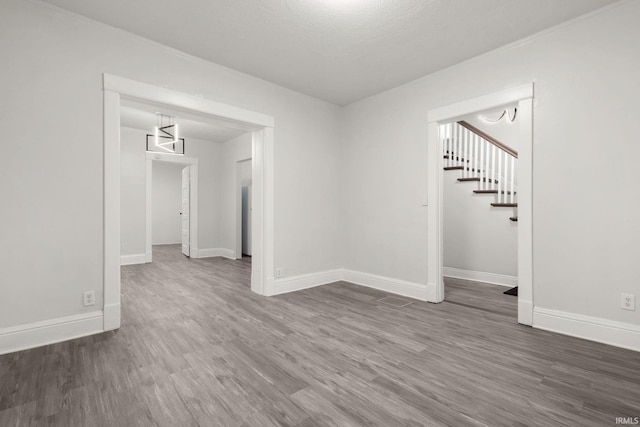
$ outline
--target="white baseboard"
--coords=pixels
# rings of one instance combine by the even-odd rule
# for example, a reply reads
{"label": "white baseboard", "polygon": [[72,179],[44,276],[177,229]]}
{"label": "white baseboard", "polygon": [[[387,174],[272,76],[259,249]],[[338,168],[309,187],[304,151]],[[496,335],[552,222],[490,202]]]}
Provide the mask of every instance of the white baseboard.
{"label": "white baseboard", "polygon": [[144,254],[121,255],[120,258],[120,264],[123,265],[145,264],[147,258],[146,254],[142,253]]}
{"label": "white baseboard", "polygon": [[271,296],[310,288],[336,282],[343,280],[357,285],[364,286],[380,290],[399,295],[424,301],[428,301],[428,291],[427,286],[419,284],[381,276],[351,270],[339,269],[322,272],[307,274],[277,279],[270,281],[266,295]]}
{"label": "white baseboard", "polygon": [[522,300],[520,296],[518,298],[518,323],[529,326],[533,326],[533,305],[532,301]]}
{"label": "white baseboard", "polygon": [[640,326],[632,324],[620,322],[594,317],[548,309],[535,307],[533,311],[533,327],[611,345],[637,351],[640,351]]}
{"label": "white baseboard", "polygon": [[52,344],[103,332],[103,312],[101,311],[87,313],[59,318],[12,327],[0,329],[0,355],[47,345]]}
{"label": "white baseboard", "polygon": [[441,303],[444,299],[444,292],[440,293],[439,290],[439,285],[434,283],[427,283],[426,288],[426,301],[433,303]]}
{"label": "white baseboard", "polygon": [[428,301],[428,287],[425,285],[382,276],[345,269],[343,272],[343,280],[351,283],[376,289],[424,301]]}
{"label": "white baseboard", "polygon": [[194,258],[222,257],[231,259],[235,259],[235,253],[233,250],[222,248],[209,248],[207,249],[198,249],[196,256],[191,256]]}
{"label": "white baseboard", "polygon": [[511,287],[517,286],[518,282],[518,278],[514,276],[492,273],[467,270],[450,267],[443,267],[443,276],[487,283]]}
{"label": "white baseboard", "polygon": [[114,330],[119,328],[121,324],[121,308],[120,304],[108,304],[104,306],[104,321],[103,330],[105,331]]}
{"label": "white baseboard", "polygon": [[335,282],[342,280],[342,270],[339,269],[321,272],[276,279],[269,283],[267,289],[267,295],[270,296],[282,294],[310,288]]}

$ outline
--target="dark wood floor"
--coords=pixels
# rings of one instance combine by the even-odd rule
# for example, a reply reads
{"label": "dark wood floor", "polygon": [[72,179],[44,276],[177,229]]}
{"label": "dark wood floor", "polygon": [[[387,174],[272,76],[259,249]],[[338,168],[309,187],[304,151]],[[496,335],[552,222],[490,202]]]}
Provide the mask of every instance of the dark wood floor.
{"label": "dark wood floor", "polygon": [[399,426],[437,425],[458,426],[614,426],[616,416],[640,416],[640,357],[638,353],[520,326],[515,323],[515,298],[501,295],[504,288],[457,282],[447,284],[447,302],[438,305],[414,301],[343,282],[270,298],[254,295],[249,288],[250,260],[234,261],[219,258],[192,260],[180,256],[178,247],[154,247],[154,264],[123,267],[123,326],[117,331],[0,357],[0,427],[9,426],[345,426],[358,425]]}

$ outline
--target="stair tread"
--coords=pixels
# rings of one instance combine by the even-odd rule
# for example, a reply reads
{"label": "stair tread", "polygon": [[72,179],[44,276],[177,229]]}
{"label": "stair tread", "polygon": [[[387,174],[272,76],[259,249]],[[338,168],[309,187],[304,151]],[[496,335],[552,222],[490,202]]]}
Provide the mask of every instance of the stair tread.
{"label": "stair tread", "polygon": [[519,205],[516,203],[491,203],[491,206],[496,207],[516,207]]}
{"label": "stair tread", "polygon": [[[452,160],[457,161],[462,161],[468,163],[471,161],[467,160],[466,160],[462,158],[457,158],[454,156]],[[445,155],[444,154],[443,159],[448,159],[450,158],[449,155]]]}
{"label": "stair tread", "polygon": [[473,173],[480,172],[485,172],[471,168],[462,166],[446,166],[442,168],[445,170],[465,170]]}
{"label": "stair tread", "polygon": [[[473,192],[477,194],[498,194],[498,190],[474,190]],[[502,191],[503,194],[511,194],[511,191]],[[516,192],[513,193],[516,194]]]}
{"label": "stair tread", "polygon": [[480,178],[478,177],[470,177],[466,178],[458,178],[458,181],[464,182],[469,181],[480,181]]}

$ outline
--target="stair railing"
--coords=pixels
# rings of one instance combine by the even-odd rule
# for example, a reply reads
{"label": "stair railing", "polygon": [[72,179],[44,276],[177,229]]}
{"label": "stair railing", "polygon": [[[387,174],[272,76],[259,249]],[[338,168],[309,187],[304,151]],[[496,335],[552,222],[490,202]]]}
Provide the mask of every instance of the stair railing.
{"label": "stair railing", "polygon": [[516,180],[516,160],[519,154],[510,147],[465,121],[440,125],[440,136],[443,143],[443,151],[445,159],[445,166],[461,170],[463,179],[478,181],[480,190],[496,192],[498,205],[507,204],[516,204],[515,197],[517,191]]}

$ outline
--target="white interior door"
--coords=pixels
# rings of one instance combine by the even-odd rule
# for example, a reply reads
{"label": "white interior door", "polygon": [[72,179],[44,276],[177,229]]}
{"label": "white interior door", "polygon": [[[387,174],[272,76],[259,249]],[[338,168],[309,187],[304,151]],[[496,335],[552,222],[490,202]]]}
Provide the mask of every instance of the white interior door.
{"label": "white interior door", "polygon": [[182,202],[181,214],[182,234],[181,232],[182,252],[185,256],[190,256],[190,183],[189,165],[187,166],[182,169],[182,193],[181,204]]}

